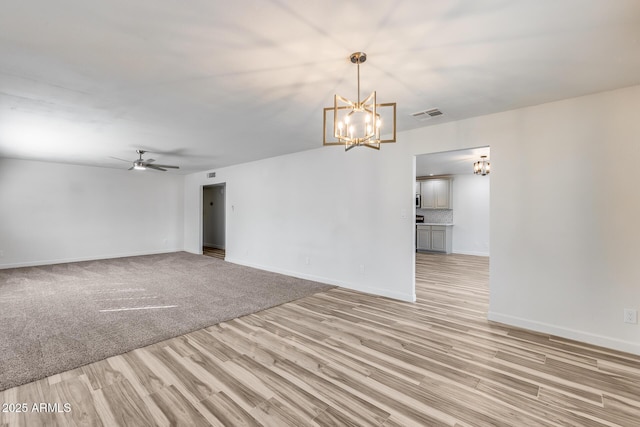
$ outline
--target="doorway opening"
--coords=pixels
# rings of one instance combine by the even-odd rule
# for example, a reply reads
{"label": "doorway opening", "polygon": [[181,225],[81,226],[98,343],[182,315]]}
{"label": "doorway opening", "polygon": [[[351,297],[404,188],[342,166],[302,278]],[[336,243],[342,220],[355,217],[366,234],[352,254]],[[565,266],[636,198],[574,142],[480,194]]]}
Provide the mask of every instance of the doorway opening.
{"label": "doorway opening", "polygon": [[[414,244],[415,254],[415,274],[416,284],[425,280],[433,280],[428,277],[434,272],[433,263],[439,264],[445,270],[451,267],[453,259],[466,265],[477,265],[480,271],[486,270],[488,286],[488,278],[490,226],[490,173],[474,173],[475,164],[484,160],[490,164],[490,146],[416,155],[415,165],[416,225]],[[427,269],[420,264],[431,263]]]}
{"label": "doorway opening", "polygon": [[202,250],[204,255],[215,257],[224,260],[226,253],[226,235],[225,231],[226,225],[225,210],[226,183],[204,186],[202,193]]}

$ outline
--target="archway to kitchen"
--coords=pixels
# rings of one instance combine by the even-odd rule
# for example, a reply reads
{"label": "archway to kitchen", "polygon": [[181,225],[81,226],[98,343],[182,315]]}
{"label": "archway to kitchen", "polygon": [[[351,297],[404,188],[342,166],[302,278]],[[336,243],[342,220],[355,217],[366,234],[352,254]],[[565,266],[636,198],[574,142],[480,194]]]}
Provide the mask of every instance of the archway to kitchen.
{"label": "archway to kitchen", "polygon": [[[464,274],[472,270],[476,277],[483,282],[488,292],[490,243],[490,146],[416,155],[415,179],[416,221],[414,245],[415,255],[415,270],[416,296],[420,301],[420,285],[426,283],[430,286],[447,286],[454,281],[459,282],[466,280]],[[474,167],[480,167],[479,173],[474,173]]]}

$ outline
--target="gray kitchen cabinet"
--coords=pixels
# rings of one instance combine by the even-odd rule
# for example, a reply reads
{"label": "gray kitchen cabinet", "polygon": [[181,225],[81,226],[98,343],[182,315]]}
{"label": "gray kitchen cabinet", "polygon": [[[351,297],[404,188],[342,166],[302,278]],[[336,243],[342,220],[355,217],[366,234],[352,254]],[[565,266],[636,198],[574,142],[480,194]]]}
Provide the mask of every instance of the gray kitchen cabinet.
{"label": "gray kitchen cabinet", "polygon": [[418,225],[416,230],[417,248],[419,250],[431,250],[431,226],[425,225]]}
{"label": "gray kitchen cabinet", "polygon": [[429,251],[451,253],[452,251],[452,234],[451,225],[416,225],[416,249],[419,251]]}
{"label": "gray kitchen cabinet", "polygon": [[440,178],[436,179],[429,179],[420,181],[421,207],[423,209],[452,209],[452,194],[451,196],[452,187],[450,178]]}
{"label": "gray kitchen cabinet", "polygon": [[447,252],[447,231],[445,226],[431,226],[431,250],[443,252]]}

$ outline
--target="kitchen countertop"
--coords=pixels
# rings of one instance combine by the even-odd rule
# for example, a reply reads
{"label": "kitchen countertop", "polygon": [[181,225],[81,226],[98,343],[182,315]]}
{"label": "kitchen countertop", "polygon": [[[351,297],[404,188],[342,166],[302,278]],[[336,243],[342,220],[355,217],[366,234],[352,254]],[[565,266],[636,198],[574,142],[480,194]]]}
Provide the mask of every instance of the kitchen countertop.
{"label": "kitchen countertop", "polygon": [[451,223],[431,223],[425,222],[423,223],[416,223],[416,225],[425,225],[448,226],[452,226],[455,224]]}

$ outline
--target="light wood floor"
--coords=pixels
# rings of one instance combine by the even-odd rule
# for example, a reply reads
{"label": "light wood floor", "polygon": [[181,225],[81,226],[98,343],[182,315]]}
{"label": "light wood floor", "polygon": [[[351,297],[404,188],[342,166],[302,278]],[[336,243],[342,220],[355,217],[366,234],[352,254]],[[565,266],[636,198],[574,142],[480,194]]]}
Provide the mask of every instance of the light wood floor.
{"label": "light wood floor", "polygon": [[0,414],[0,425],[129,425],[133,426],[160,425],[369,426],[560,426],[640,426],[640,357],[486,322],[488,267],[487,258],[455,255],[417,254],[417,304],[405,303],[342,289],[335,289],[211,327],[0,393],[0,402],[13,403],[71,403],[70,413],[38,414]]}
{"label": "light wood floor", "polygon": [[225,249],[220,249],[211,247],[203,246],[203,255],[209,256],[217,258],[224,260],[226,252]]}

